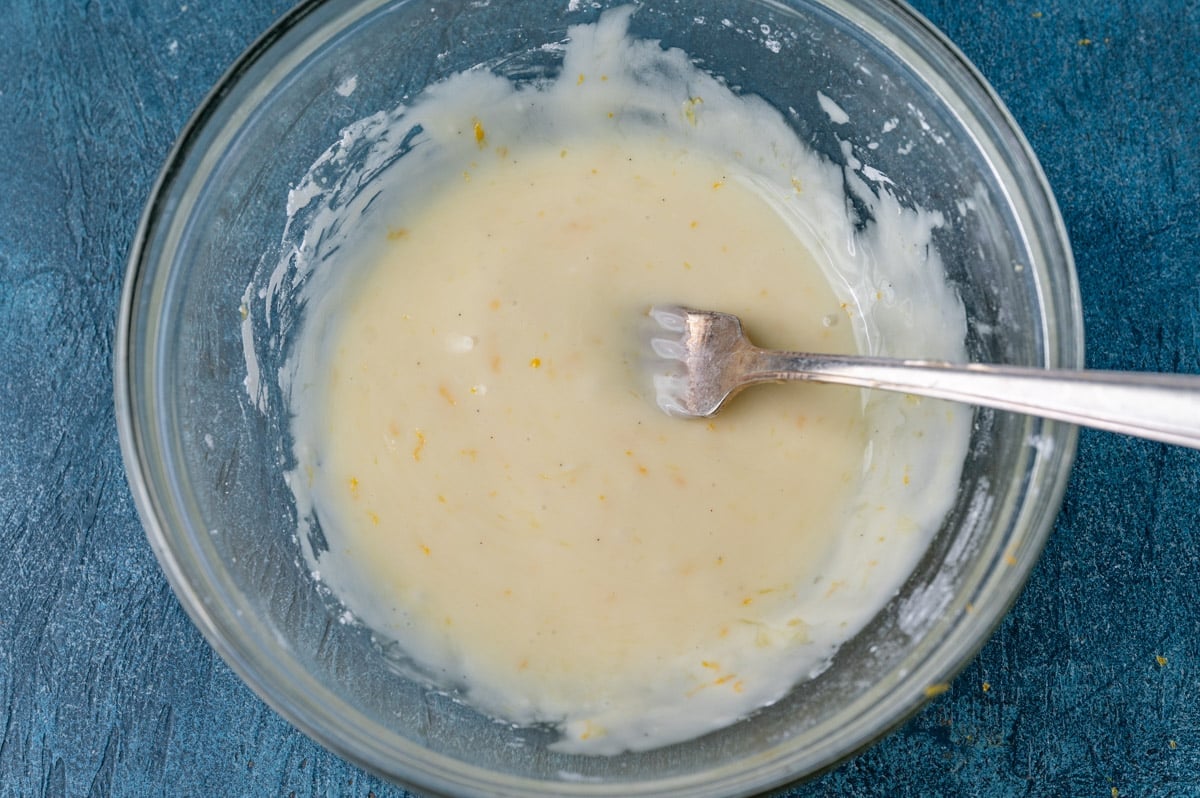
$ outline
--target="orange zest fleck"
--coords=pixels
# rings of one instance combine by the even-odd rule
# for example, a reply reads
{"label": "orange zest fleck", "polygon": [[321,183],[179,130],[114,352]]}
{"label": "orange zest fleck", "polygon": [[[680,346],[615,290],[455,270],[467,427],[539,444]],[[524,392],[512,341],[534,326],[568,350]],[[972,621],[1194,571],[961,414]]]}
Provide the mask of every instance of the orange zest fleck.
{"label": "orange zest fleck", "polygon": [[486,137],[486,132],[480,120],[476,119],[473,122],[473,131],[475,140],[478,146],[482,149],[485,143]]}
{"label": "orange zest fleck", "polygon": [[416,430],[415,433],[416,439],[416,443],[412,452],[412,456],[414,460],[420,462],[426,442],[425,436],[421,430]]}

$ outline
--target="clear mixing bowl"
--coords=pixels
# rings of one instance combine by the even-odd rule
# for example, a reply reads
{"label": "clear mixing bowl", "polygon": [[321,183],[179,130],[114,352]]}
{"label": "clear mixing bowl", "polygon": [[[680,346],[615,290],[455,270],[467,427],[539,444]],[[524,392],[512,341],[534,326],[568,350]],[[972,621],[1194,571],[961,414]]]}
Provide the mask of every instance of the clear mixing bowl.
{"label": "clear mixing bowl", "polygon": [[[183,606],[222,657],[277,711],[324,746],[390,779],[431,793],[473,795],[745,795],[813,774],[869,744],[914,712],[973,656],[1014,600],[1041,550],[1056,515],[1074,454],[1074,427],[979,409],[955,505],[911,579],[869,625],[841,649],[830,669],[748,719],[698,739],[643,753],[594,758],[549,751],[552,732],[500,724],[402,674],[366,629],[343,622],[306,571],[295,540],[296,508],[283,476],[291,458],[286,417],[256,412],[247,396],[247,340],[279,332],[242,328],[243,293],[255,273],[279,260],[289,191],[348,123],[399,104],[447,75],[482,63],[515,80],[531,80],[557,72],[567,26],[595,20],[607,3],[360,1],[306,2],[280,20],[224,77],[186,128],[170,157],[140,225],[123,296],[115,360],[117,419],[129,478],[150,541]],[[956,220],[937,231],[934,243],[968,313],[968,354],[976,361],[1055,367],[1082,366],[1082,321],[1069,245],[1046,180],[1020,131],[981,76],[946,39],[904,4],[875,0],[690,2],[646,0],[632,18],[631,33],[681,49],[740,92],[758,94],[783,112],[802,140],[835,162],[844,163],[843,143],[862,153],[889,124],[908,144],[870,149],[870,163],[891,178],[901,199]],[[836,101],[850,120],[836,125],[819,105],[818,92]],[[265,386],[281,364],[266,350],[259,365]],[[353,76],[354,92],[334,90]]]}

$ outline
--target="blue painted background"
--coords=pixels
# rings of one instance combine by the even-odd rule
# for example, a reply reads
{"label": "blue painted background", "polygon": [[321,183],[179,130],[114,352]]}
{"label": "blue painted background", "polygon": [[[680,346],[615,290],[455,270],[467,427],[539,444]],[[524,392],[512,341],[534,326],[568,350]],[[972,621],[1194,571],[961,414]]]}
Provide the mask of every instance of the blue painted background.
{"label": "blue painted background", "polygon": [[[0,796],[396,796],[404,794],[318,748],[265,707],[214,654],[178,607],[145,542],[122,472],[111,401],[111,346],[125,256],[155,174],[187,116],[229,63],[285,9],[284,2],[225,0],[79,0],[48,2],[5,0],[0,15]],[[1085,431],[1063,513],[1031,583],[998,633],[947,692],[895,734],[865,754],[788,795],[1200,796],[1200,453]],[[1048,2],[920,0],[915,4],[978,64],[1025,129],[1059,198],[1077,255],[1092,367],[1200,372],[1200,12],[1194,0]]]}

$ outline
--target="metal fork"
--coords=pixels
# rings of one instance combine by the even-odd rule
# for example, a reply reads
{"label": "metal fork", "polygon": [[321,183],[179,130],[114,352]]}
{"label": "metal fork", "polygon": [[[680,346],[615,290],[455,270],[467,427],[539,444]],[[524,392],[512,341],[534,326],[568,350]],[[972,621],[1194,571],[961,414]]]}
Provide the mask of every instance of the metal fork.
{"label": "metal fork", "polygon": [[658,328],[649,345],[670,367],[653,377],[657,405],[669,414],[688,417],[709,417],[717,413],[730,398],[755,383],[803,380],[902,392],[1034,415],[1192,448],[1200,448],[1200,376],[1129,372],[1055,370],[1035,368],[776,351],[756,347],[746,336],[737,315],[675,306],[654,306],[649,313]]}

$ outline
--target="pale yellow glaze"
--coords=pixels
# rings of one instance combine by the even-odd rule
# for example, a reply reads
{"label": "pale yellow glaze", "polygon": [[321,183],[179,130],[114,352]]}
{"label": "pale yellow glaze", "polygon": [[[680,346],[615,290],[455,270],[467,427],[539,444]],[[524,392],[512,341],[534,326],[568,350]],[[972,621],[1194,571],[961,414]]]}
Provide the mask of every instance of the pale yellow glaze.
{"label": "pale yellow glaze", "polygon": [[[411,105],[353,123],[289,195],[290,220],[305,230],[264,287],[247,287],[270,309],[294,291],[304,297],[304,328],[279,379],[289,402],[296,466],[290,474],[305,564],[345,607],[342,621],[362,623],[438,686],[505,722],[554,724],[562,735],[555,750],[599,755],[659,747],[730,725],[827,668],[837,648],[871,621],[909,575],[953,501],[970,428],[970,411],[902,396],[809,385],[766,386],[745,393],[712,423],[667,418],[650,396],[643,315],[652,303],[681,303],[739,314],[756,342],[769,347],[962,359],[963,313],[930,242],[941,216],[902,206],[885,188],[872,191],[853,165],[839,168],[809,151],[775,110],[756,98],[736,95],[675,51],[628,37],[626,9],[571,29],[561,78],[530,88],[475,69],[436,85]],[[349,200],[327,177],[352,161],[386,172]],[[419,125],[412,150],[392,164],[395,145]],[[248,360],[247,389],[258,408],[257,371]],[[848,189],[870,213],[865,223],[846,201]]]}

